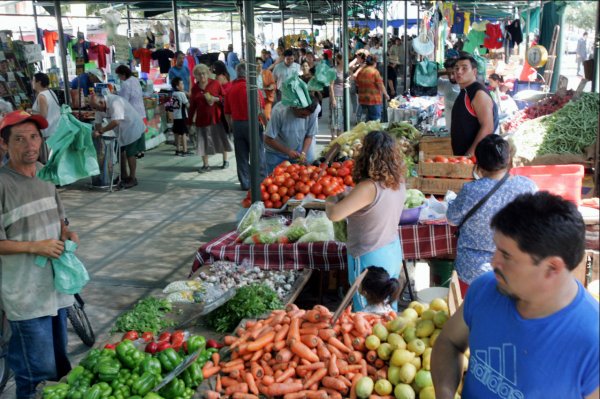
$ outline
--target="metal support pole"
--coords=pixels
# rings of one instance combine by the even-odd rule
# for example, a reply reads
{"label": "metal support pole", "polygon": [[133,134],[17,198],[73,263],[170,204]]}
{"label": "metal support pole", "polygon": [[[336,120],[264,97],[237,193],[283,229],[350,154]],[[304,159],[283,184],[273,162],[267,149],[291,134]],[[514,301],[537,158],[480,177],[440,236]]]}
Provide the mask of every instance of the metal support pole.
{"label": "metal support pole", "polygon": [[172,0],[172,7],[174,18],[173,20],[174,26],[175,46],[177,52],[180,50],[179,43],[179,36],[178,19],[177,4],[177,0]]}
{"label": "metal support pole", "polygon": [[281,16],[281,20],[282,36],[281,38],[282,42],[282,46],[285,47],[285,23],[284,25],[285,11],[286,4],[285,0],[279,0],[279,5]]}
{"label": "metal support pole", "polygon": [[54,0],[55,16],[57,20],[58,36],[62,68],[63,75],[65,100],[66,104],[70,106],[71,102],[69,88],[69,81],[67,61],[66,54],[67,45],[64,41],[64,32],[62,22],[62,16],[60,6],[60,0]]}
{"label": "metal support pole", "polygon": [[[240,26],[241,46],[241,58],[245,60],[244,31],[244,2],[238,0],[238,7],[240,19]],[[253,24],[254,22],[252,19],[251,23]],[[254,32],[253,29],[252,32]]]}
{"label": "metal support pole", "polygon": [[126,8],[127,24],[127,35],[128,37],[132,37],[133,36],[131,27],[131,23],[130,10],[129,4],[126,4]]}
{"label": "metal support pole", "polygon": [[343,70],[344,82],[343,103],[344,121],[344,131],[350,131],[350,110],[351,106],[350,101],[350,79],[348,63],[349,58],[348,49],[348,0],[342,0],[342,48],[343,62],[344,66]]}
{"label": "metal support pole", "polygon": [[32,4],[34,18],[35,30],[35,35],[36,41],[34,41],[38,44],[42,44],[38,42],[38,30],[39,28],[38,23],[36,2],[35,0]]}
{"label": "metal support pole", "polygon": [[[383,0],[383,42],[382,63],[384,87],[385,87],[387,92],[390,92],[387,90],[388,84],[388,78],[387,55],[388,36],[387,31],[387,0]],[[384,95],[382,101],[382,122],[388,122],[387,107],[387,101]]]}
{"label": "metal support pole", "polygon": [[234,45],[233,44],[233,31],[234,33],[233,24],[233,13],[230,13],[230,44]]}
{"label": "metal support pole", "polygon": [[[594,57],[593,55],[594,63],[594,73],[592,83],[592,91],[598,93],[600,92],[600,7],[597,8],[596,25],[594,43]],[[600,140],[596,140],[597,148],[596,155],[598,158],[598,144]],[[596,187],[598,187],[599,182],[596,178]],[[596,173],[598,173],[598,165],[596,165]]]}
{"label": "metal support pole", "polygon": [[250,180],[251,196],[252,202],[261,201],[260,180],[260,170],[261,168],[259,155],[260,147],[260,141],[258,117],[258,105],[257,100],[258,96],[257,87],[257,71],[255,58],[256,52],[255,46],[256,42],[254,35],[254,0],[247,0],[243,9],[243,17],[245,20],[245,28],[247,32],[246,51],[248,55],[246,64],[247,74],[247,92],[250,140]]}
{"label": "metal support pole", "polygon": [[408,33],[407,35],[408,26],[407,28],[408,22],[407,14],[408,12],[408,3],[406,0],[404,3],[404,36],[403,40],[404,50],[404,54],[403,77],[403,88],[404,92],[408,92],[407,81],[407,70],[410,61],[408,55]]}
{"label": "metal support pole", "polygon": [[420,32],[421,23],[420,22],[420,10],[419,3],[417,3],[417,37],[419,36]]}
{"label": "metal support pole", "polygon": [[529,34],[531,31],[531,10],[529,7],[527,10],[527,26],[525,42],[525,55],[526,55],[529,49]]}

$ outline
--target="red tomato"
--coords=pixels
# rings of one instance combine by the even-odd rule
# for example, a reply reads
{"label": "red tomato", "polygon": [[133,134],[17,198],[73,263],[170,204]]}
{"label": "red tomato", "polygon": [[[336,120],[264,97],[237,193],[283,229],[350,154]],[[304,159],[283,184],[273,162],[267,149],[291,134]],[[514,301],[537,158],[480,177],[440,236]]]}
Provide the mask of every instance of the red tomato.
{"label": "red tomato", "polygon": [[353,186],[354,184],[353,179],[351,175],[348,175],[344,177],[344,184],[348,186]]}
{"label": "red tomato", "polygon": [[285,179],[290,178],[291,174],[287,172],[284,172],[283,175]]}
{"label": "red tomato", "polygon": [[307,173],[310,174],[311,174],[315,171],[315,167],[313,166],[308,166],[306,169]]}
{"label": "red tomato", "polygon": [[[152,354],[156,353],[158,350],[158,348],[159,344],[155,342],[150,342],[146,345],[145,350],[145,352]],[[168,344],[168,341],[162,341],[165,342]]]}
{"label": "red tomato", "polygon": [[296,181],[300,180],[300,175],[297,173],[292,173],[290,177]]}
{"label": "red tomato", "polygon": [[242,207],[245,208],[249,208],[251,205],[251,199],[245,198],[242,202]]}
{"label": "red tomato", "polygon": [[171,342],[175,342],[175,340],[179,340],[183,341],[185,338],[185,332],[182,330],[176,330],[172,333],[171,338]]}
{"label": "red tomato", "polygon": [[305,194],[301,193],[299,193],[295,195],[295,199],[300,200],[301,200],[305,198]]}
{"label": "red tomato", "polygon": [[284,237],[283,235],[278,238],[278,243],[283,244],[289,244],[289,240],[285,235]]}
{"label": "red tomato", "polygon": [[348,169],[352,169],[354,166],[354,160],[350,159],[345,161],[342,163],[342,166],[348,168]]}
{"label": "red tomato", "polygon": [[282,174],[284,173],[284,169],[280,166],[278,166],[274,169],[273,174],[273,176],[277,176]]}
{"label": "red tomato", "polygon": [[116,349],[116,345],[111,343],[107,343],[104,347],[104,349],[114,350]]}
{"label": "red tomato", "polygon": [[261,196],[263,202],[268,200],[270,197],[269,193],[267,192],[263,192],[262,191]]}
{"label": "red tomato", "polygon": [[318,183],[315,183],[311,188],[311,192],[316,195],[321,194],[323,188],[322,184]]}
{"label": "red tomato", "polygon": [[310,186],[306,185],[303,185],[300,191],[303,194],[308,194],[310,191]]}
{"label": "red tomato", "polygon": [[332,167],[331,167],[327,169],[327,173],[331,176],[337,176],[337,169]]}
{"label": "red tomato", "polygon": [[463,163],[472,165],[473,164],[475,163],[470,159],[468,157]]}
{"label": "red tomato", "polygon": [[278,175],[280,176],[276,176],[274,180],[274,184],[277,184],[275,185],[280,186],[284,184],[286,180],[286,178],[282,175]]}
{"label": "red tomato", "polygon": [[273,193],[272,193],[270,197],[270,200],[274,203],[278,201],[280,201],[281,197],[277,192]]}
{"label": "red tomato", "polygon": [[304,183],[308,183],[310,181],[310,177],[307,175],[302,175],[304,176],[300,176],[300,180]]}
{"label": "red tomato", "polygon": [[295,169],[294,165],[289,165],[286,169],[285,171],[288,173],[292,174],[293,173],[296,171],[296,167]]}
{"label": "red tomato", "polygon": [[300,181],[295,184],[295,188],[294,186],[296,192],[301,192],[301,190],[304,185],[304,183]]}
{"label": "red tomato", "polygon": [[267,187],[272,184],[273,184],[273,179],[271,177],[267,177],[263,182],[263,184],[266,188]]}
{"label": "red tomato", "polygon": [[324,200],[327,198],[326,195],[322,194],[318,194],[317,197],[317,199]]}
{"label": "red tomato", "polygon": [[286,167],[291,165],[291,162],[286,160],[287,161],[283,161],[279,166],[282,166],[283,168],[287,168]]}
{"label": "red tomato", "polygon": [[142,334],[142,339],[146,342],[148,342],[153,341],[154,337],[153,333],[148,331]]}
{"label": "red tomato", "polygon": [[162,332],[164,333],[161,333],[158,340],[159,342],[164,341],[170,341],[171,337],[171,333],[167,332]]}
{"label": "red tomato", "polygon": [[288,191],[288,195],[291,197],[295,195],[296,193],[296,189],[294,187],[290,187]]}
{"label": "red tomato", "polygon": [[470,158],[474,165],[475,163],[476,165],[476,158],[473,154],[473,156],[470,157],[472,158]]}
{"label": "red tomato", "polygon": [[272,207],[273,209],[273,202],[269,200],[268,201],[264,201],[265,208],[271,209]]}
{"label": "red tomato", "polygon": [[444,163],[448,163],[448,158],[444,156],[438,155],[433,158],[433,162]]}
{"label": "red tomato", "polygon": [[350,170],[348,168],[342,167],[337,170],[337,176],[342,177],[344,177],[350,174]]}
{"label": "red tomato", "polygon": [[290,198],[290,196],[286,195],[281,197],[283,198],[281,199],[282,203],[285,203],[283,204],[287,203]]}
{"label": "red tomato", "polygon": [[434,162],[433,159],[428,158],[424,160],[424,163],[432,163]]}
{"label": "red tomato", "polygon": [[139,337],[138,332],[133,330],[131,331],[129,331],[124,334],[122,339],[124,340],[127,339],[133,341],[137,340]]}
{"label": "red tomato", "polygon": [[336,168],[336,169],[341,167],[341,163],[339,162],[333,162],[331,165],[332,168]]}
{"label": "red tomato", "polygon": [[333,189],[332,191],[332,186],[326,185],[328,186],[324,186],[323,189],[322,194],[326,195],[324,196],[328,196],[332,195]]}
{"label": "red tomato", "polygon": [[273,203],[274,208],[277,209],[281,208],[283,205],[281,201],[277,201]]}
{"label": "red tomato", "polygon": [[286,196],[288,191],[288,188],[285,186],[281,186],[278,191],[278,194],[282,197]]}
{"label": "red tomato", "polygon": [[273,194],[278,192],[279,188],[277,185],[273,184],[268,187],[268,193]]}
{"label": "red tomato", "polygon": [[295,181],[291,178],[286,179],[286,180],[284,184],[287,188],[291,188],[294,187],[295,183]]}

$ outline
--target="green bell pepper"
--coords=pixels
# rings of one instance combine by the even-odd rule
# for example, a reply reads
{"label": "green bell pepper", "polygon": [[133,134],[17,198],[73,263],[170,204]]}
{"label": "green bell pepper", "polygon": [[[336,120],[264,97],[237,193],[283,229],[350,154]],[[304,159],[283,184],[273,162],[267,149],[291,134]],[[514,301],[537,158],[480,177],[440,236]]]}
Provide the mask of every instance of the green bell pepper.
{"label": "green bell pepper", "polygon": [[93,371],[96,364],[97,363],[100,356],[101,351],[98,349],[92,349],[88,354],[85,359],[80,362],[80,365],[87,369],[88,370]]}
{"label": "green bell pepper", "polygon": [[181,379],[175,378],[165,386],[158,391],[160,395],[167,399],[175,399],[183,395],[185,391],[185,383]]}
{"label": "green bell pepper", "polygon": [[145,372],[132,384],[132,389],[134,393],[141,396],[145,395],[153,389],[160,381],[161,377],[153,373],[149,372]]}
{"label": "green bell pepper", "polygon": [[197,362],[191,364],[188,368],[183,371],[182,376],[185,383],[186,387],[193,388],[197,387],[203,380],[202,366]]}
{"label": "green bell pepper", "polygon": [[67,383],[71,385],[72,384],[84,373],[85,369],[83,366],[79,365],[75,367],[68,373],[67,378]]}
{"label": "green bell pepper", "polygon": [[54,385],[43,387],[43,399],[65,399],[67,395],[69,388],[68,384],[64,383],[60,383]]}
{"label": "green bell pepper", "polygon": [[107,381],[109,382],[114,380],[118,377],[121,366],[120,362],[114,358],[103,358],[98,362],[97,367],[98,373],[98,377],[100,381]]}
{"label": "green bell pepper", "polygon": [[161,363],[157,358],[151,357],[147,357],[141,362],[139,366],[140,370],[140,373],[149,372],[156,374],[161,375],[162,372]]}
{"label": "green bell pepper", "polygon": [[118,359],[122,362],[124,366],[130,369],[134,369],[145,357],[145,354],[137,349],[130,340],[124,340],[116,346],[116,354]]}
{"label": "green bell pepper", "polygon": [[146,395],[145,395],[143,399],[164,399],[163,397],[153,392],[151,392]]}
{"label": "green bell pepper", "polygon": [[168,348],[163,351],[159,353],[157,357],[160,362],[162,367],[164,371],[170,372],[179,364],[183,361],[180,355],[172,348]]}
{"label": "green bell pepper", "polygon": [[192,335],[187,341],[187,345],[188,353],[192,353],[197,351],[198,350],[204,350],[206,346],[206,341],[205,337],[197,335]]}

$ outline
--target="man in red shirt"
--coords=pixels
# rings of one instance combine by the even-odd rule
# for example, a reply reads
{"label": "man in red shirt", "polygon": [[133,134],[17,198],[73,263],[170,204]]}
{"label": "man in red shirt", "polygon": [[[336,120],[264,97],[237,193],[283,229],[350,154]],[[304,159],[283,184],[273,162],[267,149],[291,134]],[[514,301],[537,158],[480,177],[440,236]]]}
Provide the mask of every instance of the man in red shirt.
{"label": "man in red shirt", "polygon": [[[250,134],[247,96],[246,73],[246,63],[241,63],[236,66],[237,79],[233,81],[230,89],[226,95],[224,106],[224,111],[228,124],[232,130],[234,139],[234,147],[238,179],[241,186],[241,190],[246,191],[250,188]],[[266,169],[263,139],[263,129],[259,124],[259,164],[262,180],[266,175]],[[264,100],[261,92],[257,91],[261,110],[264,108]]]}

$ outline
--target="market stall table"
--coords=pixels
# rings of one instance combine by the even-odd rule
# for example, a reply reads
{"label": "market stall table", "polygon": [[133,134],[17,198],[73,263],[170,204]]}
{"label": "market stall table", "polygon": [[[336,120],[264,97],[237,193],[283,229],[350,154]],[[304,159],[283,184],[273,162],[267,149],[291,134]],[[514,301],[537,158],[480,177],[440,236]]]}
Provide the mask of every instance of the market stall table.
{"label": "market stall table", "polygon": [[[236,231],[231,231],[201,246],[198,250],[195,257],[190,275],[196,271],[200,266],[219,260],[224,260],[239,263],[245,260],[249,263],[264,269],[295,269],[342,270],[346,268],[347,262],[346,247],[344,243],[333,241],[309,243],[277,244],[249,244],[235,243],[238,235]],[[454,235],[455,227],[446,224],[442,225],[405,225],[398,228],[401,243],[403,250],[404,258],[411,260],[448,257],[455,254],[456,242]]]}

